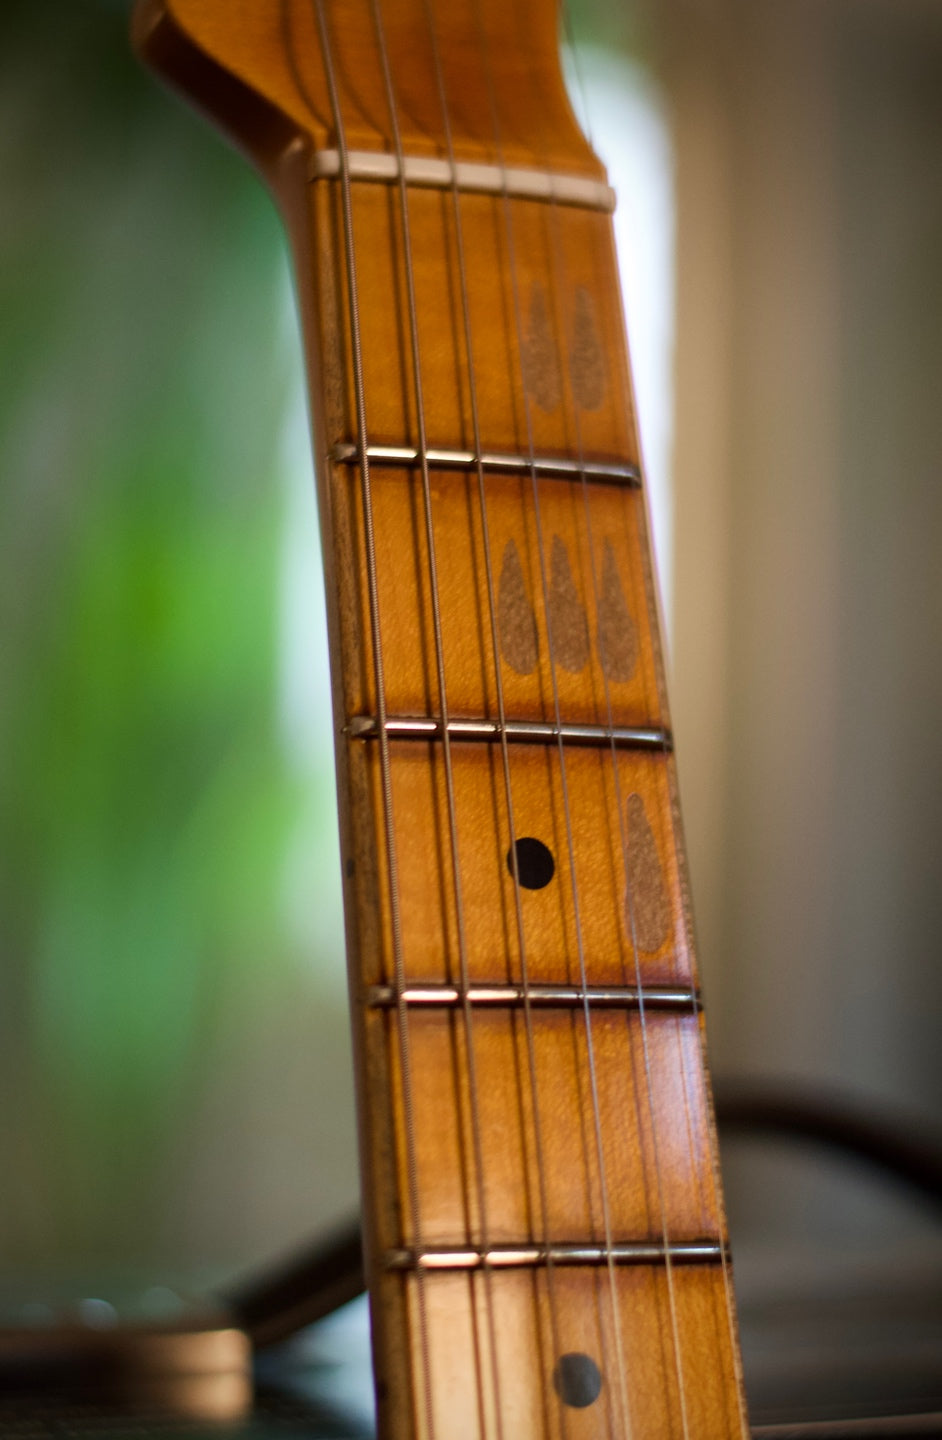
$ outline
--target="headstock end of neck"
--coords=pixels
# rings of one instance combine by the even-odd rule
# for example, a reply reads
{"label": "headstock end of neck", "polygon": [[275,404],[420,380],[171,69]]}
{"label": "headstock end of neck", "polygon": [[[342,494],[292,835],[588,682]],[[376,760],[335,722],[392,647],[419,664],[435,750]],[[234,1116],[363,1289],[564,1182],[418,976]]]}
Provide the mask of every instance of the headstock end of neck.
{"label": "headstock end of neck", "polygon": [[290,151],[348,149],[392,155],[400,145],[406,155],[552,170],[598,180],[605,175],[573,116],[560,69],[557,7],[553,0],[473,0],[458,6],[435,0],[138,0],[132,22],[132,40],[143,60],[213,120],[272,181]]}
{"label": "headstock end of neck", "polygon": [[225,6],[206,5],[200,13],[200,7],[176,0],[137,0],[131,16],[131,42],[142,62],[202,113],[271,181],[275,180],[286,156],[305,143],[305,131],[298,117],[278,101],[277,90],[254,83],[250,72],[231,61],[224,44],[212,43],[223,38],[224,24],[208,25],[199,23],[216,11],[221,23]]}

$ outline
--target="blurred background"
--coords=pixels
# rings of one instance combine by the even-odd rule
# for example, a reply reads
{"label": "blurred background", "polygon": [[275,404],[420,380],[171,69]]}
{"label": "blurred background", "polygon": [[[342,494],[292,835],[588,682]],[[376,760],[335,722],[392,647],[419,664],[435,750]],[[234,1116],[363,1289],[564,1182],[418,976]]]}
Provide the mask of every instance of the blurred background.
{"label": "blurred background", "polygon": [[[274,208],[247,167],[131,59],[125,0],[5,0],[0,25],[0,1215],[0,1265],[8,1308],[82,1294],[148,1293],[152,1307],[283,1255],[356,1205],[356,1172],[321,575],[298,338],[285,245]],[[572,0],[573,95],[621,193],[618,229],[669,636],[674,716],[715,1073],[722,1081],[775,1081],[796,1094],[836,1095],[938,1132],[942,1091],[942,702],[942,8],[929,0],[698,0]],[[901,1391],[942,1364],[942,1242],[929,1206],[839,1156],[729,1137],[724,1162],[750,1369],[757,1386],[795,1390],[795,1354],[822,1350],[858,1376],[881,1366]],[[793,1333],[791,1370],[780,1362],[782,1333]]]}

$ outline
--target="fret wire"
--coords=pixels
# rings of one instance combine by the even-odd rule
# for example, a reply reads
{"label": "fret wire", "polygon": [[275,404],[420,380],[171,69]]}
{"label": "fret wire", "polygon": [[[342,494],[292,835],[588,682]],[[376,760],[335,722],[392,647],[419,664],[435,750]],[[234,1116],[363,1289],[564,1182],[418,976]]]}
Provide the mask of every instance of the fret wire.
{"label": "fret wire", "polygon": [[[593,461],[564,456],[541,455],[532,457],[508,452],[450,449],[437,447],[424,450],[424,459],[430,469],[473,470],[479,466],[485,470],[506,475],[530,476],[534,469],[541,478],[581,481],[638,489],[641,485],[640,469],[633,462]],[[423,456],[416,448],[408,446],[374,445],[368,448],[368,456],[373,466],[396,467],[416,467],[421,465]],[[335,464],[358,464],[358,449],[352,442],[340,442],[331,448],[330,457]]]}
{"label": "fret wire", "polygon": [[366,1004],[379,1008],[386,1008],[400,1003],[418,1007],[447,1007],[466,1003],[474,1007],[513,1007],[522,1005],[526,994],[531,1007],[548,1008],[581,1007],[586,1001],[590,1006],[636,1010],[643,1008],[670,1011],[690,1011],[697,999],[696,990],[686,986],[624,986],[586,987],[530,983],[528,990],[522,985],[478,982],[462,987],[441,983],[408,982],[401,991],[392,986],[371,986],[366,992]]}
{"label": "fret wire", "polygon": [[[665,1267],[676,1372],[684,1440],[689,1440],[689,1431],[682,1355],[667,1220],[657,1123],[652,1087],[652,1072],[647,1035],[645,993],[642,985],[634,900],[630,880],[626,888],[628,920],[631,936],[648,1105],[665,1261]],[[562,292],[566,293],[566,270],[556,208],[551,205],[549,212],[552,243],[553,292],[558,296],[560,292],[559,278],[562,271]],[[587,483],[584,476],[581,485],[587,533],[595,612],[600,613],[600,591]],[[616,746],[612,740],[610,744],[618,823],[626,874],[630,875],[628,863],[628,843]],[[608,676],[603,665],[602,674],[608,727],[611,732],[614,717]],[[574,421],[578,456],[582,459],[584,450],[578,402],[571,406]],[[666,697],[659,693],[659,709],[666,714]],[[652,623],[657,618],[649,616],[648,630],[656,646]],[[685,1110],[689,1109],[685,1084]],[[689,1112],[686,1116],[689,1140]],[[683,1050],[681,1046],[681,1063],[683,1067]]]}
{"label": "fret wire", "polygon": [[[501,192],[504,223],[509,256],[517,361],[519,368],[536,527],[538,559],[547,636],[554,711],[557,728],[562,724],[546,572],[546,560],[539,500],[539,488],[532,414],[527,384],[513,220],[506,180],[506,164],[499,115],[487,49],[484,45],[483,50],[492,119],[499,161],[505,172],[505,183]],[[596,1149],[606,1246],[609,1256],[608,1272],[613,1326],[618,1354],[617,1372],[619,1380],[624,1440],[631,1440],[632,1428],[627,1397],[623,1358],[624,1353],[614,1268],[611,1259],[612,1234],[607,1191],[605,1159],[601,1133],[598,1091],[590,1010],[586,1002],[584,1009],[585,1032]],[[586,966],[575,865],[573,836],[563,740],[560,734],[558,744],[563,804],[579,967],[583,992],[587,987]],[[480,0],[474,0],[479,37],[483,37]],[[605,1332],[599,1315],[600,1342]],[[563,1425],[565,1434],[566,1418],[563,1406]]]}
{"label": "fret wire", "polygon": [[[622,748],[668,752],[673,747],[670,732],[658,727],[599,726],[564,722],[561,726],[551,722],[508,721],[449,719],[447,727],[449,736],[453,740],[489,742],[501,740],[517,743],[556,743],[560,738],[569,744],[605,747],[612,743]],[[385,730],[389,738],[424,741],[441,738],[443,723],[436,717],[386,717]],[[380,723],[374,716],[354,716],[346,723],[345,732],[351,739],[376,739]]]}
{"label": "fret wire", "polygon": [[[396,96],[393,85],[379,0],[370,0],[373,22],[379,45],[384,87],[399,171],[398,189],[409,320],[410,347],[413,370],[418,436],[418,461],[421,471],[429,579],[432,603],[433,632],[441,719],[441,739],[444,763],[460,968],[462,985],[466,990],[469,982],[453,769],[452,765],[444,650],[433,517],[417,305],[405,163]],[[486,1234],[486,1201],[483,1173],[483,1144],[480,1131],[480,1111],[470,1005],[465,1004],[464,1011],[468,1082],[471,1107],[474,1158],[478,1181],[479,1223]],[[490,1282],[486,1286],[492,1357],[497,1353],[496,1323]],[[483,1407],[484,1399],[475,1326],[475,1356],[478,1379],[479,1404]],[[438,70],[437,48],[430,13],[426,12]],[[429,1386],[429,1430],[432,1437],[431,1395]]]}
{"label": "fret wire", "polygon": [[392,1271],[465,1271],[488,1268],[497,1269],[536,1268],[550,1263],[572,1266],[605,1266],[610,1257],[615,1264],[632,1266],[674,1263],[703,1265],[723,1263],[727,1246],[715,1240],[703,1240],[676,1241],[667,1246],[662,1242],[639,1241],[615,1242],[608,1246],[591,1243],[554,1243],[549,1245],[511,1244],[489,1247],[435,1247],[420,1251],[405,1248],[391,1251],[385,1258],[385,1267]]}
{"label": "fret wire", "polygon": [[[488,605],[499,723],[502,770],[511,842],[516,835],[507,728],[485,482],[485,469],[475,373],[475,363],[460,198],[454,178],[451,190],[459,271],[463,337],[468,368],[474,466],[477,475]],[[509,848],[523,995],[524,1028],[532,1106],[538,1192],[545,1240],[549,1240],[549,1216],[542,1125],[539,1104],[534,1033],[530,1006],[528,965],[520,888],[519,861],[514,843]],[[430,1],[425,1],[447,149],[453,177],[457,174],[450,118]],[[560,1353],[558,1308],[552,1259],[546,1268],[549,1321],[554,1352]],[[496,117],[493,87],[479,6],[476,0],[473,6],[479,46],[484,56],[491,110]],[[493,1357],[498,1431],[502,1432],[499,1396],[496,1342]],[[564,1410],[561,1419],[562,1440],[568,1440],[569,1420]],[[506,187],[506,172],[501,155],[500,173]],[[470,1045],[470,1008],[466,1005],[466,1013]],[[485,1267],[485,1283],[489,1286],[489,1271]]]}
{"label": "fret wire", "polygon": [[[397,877],[398,873],[388,736],[385,727],[385,687],[369,456],[364,374],[359,314],[358,287],[352,201],[345,127],[336,79],[331,41],[324,0],[312,0],[340,157],[341,197],[357,428],[357,447],[360,472],[370,614],[370,627],[378,720],[380,724],[380,761],[394,962],[397,985],[402,989],[404,963]],[[397,1010],[406,1140],[407,1191],[415,1236],[420,1236],[419,1191],[407,1011],[401,1003]],[[427,1307],[422,1271],[416,1278],[425,1401],[429,1440],[435,1440],[432,1407]]]}

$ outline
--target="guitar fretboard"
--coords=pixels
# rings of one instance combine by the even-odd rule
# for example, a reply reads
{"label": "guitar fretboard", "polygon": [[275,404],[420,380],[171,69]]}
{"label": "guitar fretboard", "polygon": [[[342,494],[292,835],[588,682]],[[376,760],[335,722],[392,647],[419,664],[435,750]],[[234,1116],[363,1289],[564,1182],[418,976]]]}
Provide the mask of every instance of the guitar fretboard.
{"label": "guitar fretboard", "polygon": [[[515,196],[409,188],[411,276],[404,269],[399,190],[349,181],[359,298],[356,340],[363,368],[349,366],[327,445],[341,596],[344,767],[352,798],[347,870],[359,932],[353,990],[364,1062],[379,1363],[397,1418],[405,1407],[421,1436],[625,1436],[710,1440],[742,1434],[728,1260],[702,1052],[700,1005],[690,935],[644,505],[607,217],[600,208]],[[343,220],[338,194],[319,181],[312,197],[322,233]],[[367,433],[354,431],[360,404]]]}

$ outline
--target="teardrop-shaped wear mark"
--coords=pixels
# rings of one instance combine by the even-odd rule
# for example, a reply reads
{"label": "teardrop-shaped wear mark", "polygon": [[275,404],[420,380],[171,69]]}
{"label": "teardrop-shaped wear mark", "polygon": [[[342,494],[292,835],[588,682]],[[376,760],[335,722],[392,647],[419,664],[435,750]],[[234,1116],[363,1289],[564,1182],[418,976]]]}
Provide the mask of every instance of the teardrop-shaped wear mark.
{"label": "teardrop-shaped wear mark", "polygon": [[580,285],[575,292],[575,306],[570,354],[571,375],[573,390],[578,402],[583,409],[591,411],[599,409],[603,402],[606,386],[605,362],[599,338],[592,298],[588,290]]}
{"label": "teardrop-shaped wear mark", "polygon": [[628,607],[620,581],[614,549],[610,541],[605,540],[600,590],[597,639],[599,658],[604,674],[613,683],[624,683],[630,680],[636,667],[638,656],[637,628]]}
{"label": "teardrop-shaped wear mark", "polygon": [[627,860],[628,888],[626,898],[626,921],[628,933],[639,950],[653,954],[662,947],[671,933],[671,910],[657,847],[641,795],[634,793],[627,799]]}
{"label": "teardrop-shaped wear mark", "polygon": [[572,573],[566,545],[558,535],[554,535],[552,540],[549,600],[553,660],[571,673],[579,673],[588,661],[590,653],[589,628],[585,610],[581,602]]}
{"label": "teardrop-shaped wear mark", "polygon": [[498,589],[498,628],[502,657],[517,674],[530,675],[537,666],[538,644],[535,619],[527,594],[522,564],[516,542],[511,538],[505,546]]}
{"label": "teardrop-shaped wear mark", "polygon": [[561,397],[561,381],[559,361],[544,289],[538,282],[534,282],[531,288],[524,358],[525,379],[528,391],[541,409],[549,413],[558,407]]}

